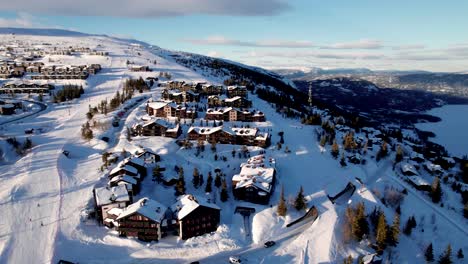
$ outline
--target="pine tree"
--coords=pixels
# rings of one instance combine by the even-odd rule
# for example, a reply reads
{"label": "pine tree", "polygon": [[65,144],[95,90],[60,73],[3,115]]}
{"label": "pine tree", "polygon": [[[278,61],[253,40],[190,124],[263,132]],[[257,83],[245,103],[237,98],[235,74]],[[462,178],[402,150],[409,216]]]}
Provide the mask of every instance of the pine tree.
{"label": "pine tree", "polygon": [[396,246],[398,243],[399,236],[400,230],[400,216],[397,214],[395,214],[395,215],[392,226],[391,227],[389,230],[388,241],[390,246]]}
{"label": "pine tree", "polygon": [[376,234],[376,242],[378,247],[378,251],[382,252],[386,247],[387,245],[387,225],[384,213],[382,212],[379,217]]}
{"label": "pine tree", "polygon": [[403,157],[403,150],[401,146],[402,145],[398,145],[396,152],[395,162],[398,163],[402,161]]}
{"label": "pine tree", "polygon": [[425,260],[428,262],[433,262],[434,260],[433,247],[431,242],[426,249],[425,252],[424,257],[425,255]]}
{"label": "pine tree", "polygon": [[320,146],[325,147],[327,140],[326,136],[322,136],[320,140]]}
{"label": "pine tree", "polygon": [[460,248],[457,253],[457,258],[459,259],[463,259],[464,257],[463,250]]}
{"label": "pine tree", "polygon": [[285,216],[287,211],[286,200],[285,202],[284,193],[284,187],[282,186],[281,190],[279,203],[277,208],[277,212],[279,216]]}
{"label": "pine tree", "polygon": [[369,234],[369,226],[366,217],[365,212],[365,208],[364,203],[360,202],[357,206],[355,210],[353,219],[352,220],[352,231],[354,236],[356,240],[361,241],[364,237],[364,236]]}
{"label": "pine tree", "polygon": [[351,255],[350,255],[345,259],[343,260],[343,264],[353,264],[353,259]]}
{"label": "pine tree", "polygon": [[160,182],[162,181],[162,174],[160,170],[160,166],[159,165],[155,165],[157,166],[153,169],[153,180],[159,183]]}
{"label": "pine tree", "polygon": [[216,173],[215,180],[215,185],[218,189],[220,187],[222,182],[221,179],[220,174],[218,173]]}
{"label": "pine tree", "polygon": [[294,207],[299,211],[306,209],[306,201],[303,192],[303,187],[301,186],[299,191],[297,195],[294,203]]}
{"label": "pine tree", "polygon": [[199,187],[200,183],[200,176],[199,172],[197,168],[194,168],[193,173],[193,177],[192,182],[194,187],[197,188]]}
{"label": "pine tree", "polygon": [[464,206],[464,211],[463,211],[465,219],[466,218],[468,218],[468,202],[466,202]]}
{"label": "pine tree", "polygon": [[220,198],[222,202],[226,202],[228,199],[228,193],[226,181],[224,178],[222,181],[222,190],[221,188]]}
{"label": "pine tree", "polygon": [[212,184],[213,178],[210,171],[209,173],[208,171],[208,175],[206,183],[205,192],[207,193],[211,193],[212,191]]}
{"label": "pine tree", "polygon": [[340,161],[340,165],[343,167],[346,167],[347,165],[345,158],[344,152],[343,151],[341,157]]}
{"label": "pine tree", "polygon": [[338,157],[339,153],[339,147],[336,141],[337,140],[334,140],[332,145],[331,152],[332,156],[336,159]]}
{"label": "pine tree", "polygon": [[452,259],[451,258],[452,251],[451,246],[449,243],[446,249],[442,255],[440,257],[438,263],[441,264],[449,264],[453,263]]}
{"label": "pine tree", "polygon": [[179,170],[179,177],[175,187],[175,195],[178,196],[184,194],[185,194],[186,189],[185,186],[184,171],[182,167],[180,167]]}
{"label": "pine tree", "polygon": [[431,189],[431,197],[433,202],[435,203],[439,203],[441,200],[442,196],[442,192],[440,184],[440,180],[439,177],[435,177],[435,178],[432,184]]}

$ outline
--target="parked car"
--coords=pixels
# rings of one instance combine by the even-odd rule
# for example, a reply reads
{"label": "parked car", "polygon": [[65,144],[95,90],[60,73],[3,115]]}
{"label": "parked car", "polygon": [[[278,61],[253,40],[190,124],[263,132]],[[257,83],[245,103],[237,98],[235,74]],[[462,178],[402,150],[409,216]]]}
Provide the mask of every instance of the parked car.
{"label": "parked car", "polygon": [[264,247],[267,248],[274,246],[276,243],[273,241],[268,241],[264,243]]}
{"label": "parked car", "polygon": [[241,261],[239,257],[234,256],[230,256],[229,258],[229,262],[232,264],[237,264],[241,263]]}
{"label": "parked car", "polygon": [[116,119],[115,118],[112,122],[112,126],[114,127],[118,127],[119,125],[119,121]]}
{"label": "parked car", "polygon": [[26,134],[33,134],[34,133],[34,129],[32,128],[28,129],[25,129],[24,132]]}

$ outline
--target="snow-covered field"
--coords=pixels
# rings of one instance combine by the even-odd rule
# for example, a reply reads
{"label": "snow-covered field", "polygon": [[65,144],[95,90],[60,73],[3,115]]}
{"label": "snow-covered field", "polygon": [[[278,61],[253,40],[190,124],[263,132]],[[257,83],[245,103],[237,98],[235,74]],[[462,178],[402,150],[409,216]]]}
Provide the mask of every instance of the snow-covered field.
{"label": "snow-covered field", "polygon": [[435,123],[421,123],[417,124],[417,127],[422,130],[434,132],[436,137],[430,140],[434,142],[446,147],[447,151],[451,154],[460,157],[468,154],[468,119],[466,115],[468,112],[468,105],[446,105],[439,108],[433,109],[427,112],[427,114],[439,117],[443,120]]}
{"label": "snow-covered field", "polygon": [[[209,147],[199,156],[194,155],[196,151],[179,148],[172,139],[159,137],[135,137],[128,142],[124,127],[132,125],[140,117],[144,115],[145,101],[128,111],[119,127],[95,132],[95,139],[84,141],[80,135],[80,129],[85,120],[89,105],[96,105],[103,99],[110,99],[121,87],[126,78],[156,76],[160,71],[169,72],[174,80],[220,83],[220,79],[211,79],[177,64],[168,56],[160,57],[156,51],[148,47],[134,48],[127,41],[104,37],[59,37],[15,36],[20,39],[54,43],[65,46],[74,43],[93,47],[99,44],[110,53],[110,57],[68,56],[55,56],[53,60],[68,64],[100,63],[103,67],[103,71],[83,82],[85,93],[81,98],[64,104],[52,104],[43,112],[19,122],[4,125],[1,132],[4,137],[16,136],[19,140],[25,139],[24,128],[44,128],[45,133],[32,135],[33,149],[23,157],[9,156],[0,168],[0,213],[0,263],[54,263],[61,259],[82,263],[185,263],[199,259],[203,263],[226,263],[229,255],[240,255],[249,263],[339,263],[350,254],[355,257],[369,252],[365,245],[346,245],[341,242],[341,224],[346,206],[365,202],[368,213],[375,207],[382,207],[387,215],[387,222],[391,222],[393,211],[385,207],[376,195],[387,186],[407,187],[393,173],[390,159],[376,163],[372,152],[366,155],[367,165],[349,165],[343,168],[329,153],[329,148],[322,148],[317,141],[314,126],[303,126],[298,119],[287,119],[275,111],[274,107],[253,95],[249,95],[255,107],[265,113],[267,121],[253,124],[260,129],[272,133],[272,146],[266,150],[266,155],[275,157],[279,183],[269,205],[263,206],[233,200],[231,192],[228,202],[222,203],[217,196],[212,197],[222,209],[220,226],[216,232],[184,241],[170,235],[158,242],[141,242],[136,239],[119,237],[117,233],[84,218],[84,211],[93,207],[92,190],[105,184],[104,172],[99,170],[102,164],[101,155],[103,151],[118,152],[124,150],[132,152],[140,146],[149,148],[161,155],[161,166],[166,167],[169,175],[175,165],[184,166],[187,192],[205,196],[203,188],[195,189],[191,183],[192,170],[196,167],[204,177],[215,168],[222,169],[228,180],[239,171],[239,165],[246,159],[230,156],[233,148],[239,150],[241,146],[217,145],[217,154],[227,156],[227,161],[215,160]],[[449,241],[455,249],[462,248],[468,253],[466,222],[454,213],[429,203],[428,198],[415,191],[409,193],[402,206],[402,220],[413,214],[419,220],[426,219],[420,230],[409,237],[403,236],[392,258],[398,263],[424,263],[422,253],[427,243],[435,240],[435,254],[439,255]],[[316,206],[320,214],[314,223],[307,222],[287,229],[285,225],[303,214],[290,206],[286,217],[279,217],[276,212],[280,186],[284,186],[287,201],[291,201],[302,185],[309,206]],[[147,196],[169,206],[175,201],[174,190],[152,182],[148,176],[142,184],[142,191],[136,198]],[[331,203],[326,195],[334,195],[344,188],[349,181],[360,189],[349,200],[336,204]],[[257,211],[251,218],[251,235],[247,236],[242,217],[234,212],[236,205],[248,205]],[[154,72],[131,73],[126,66],[127,59],[141,65],[157,59],[157,65],[150,65]],[[135,95],[139,98],[158,97],[162,89],[154,87],[152,91]],[[263,242],[275,239],[277,246],[267,249],[263,248]],[[283,149],[276,149],[280,131],[284,132]],[[249,147],[252,155],[259,152],[261,148]],[[110,137],[109,143],[97,139],[104,135]],[[61,154],[64,149],[70,151],[69,159]],[[461,222],[460,226],[453,224],[452,217]],[[98,116],[103,120],[110,119],[111,113],[106,117]],[[354,177],[359,177],[364,185],[358,183]],[[7,144],[0,144],[1,148],[7,148]],[[284,152],[286,145],[291,152]],[[185,132],[188,124],[182,126]]]}

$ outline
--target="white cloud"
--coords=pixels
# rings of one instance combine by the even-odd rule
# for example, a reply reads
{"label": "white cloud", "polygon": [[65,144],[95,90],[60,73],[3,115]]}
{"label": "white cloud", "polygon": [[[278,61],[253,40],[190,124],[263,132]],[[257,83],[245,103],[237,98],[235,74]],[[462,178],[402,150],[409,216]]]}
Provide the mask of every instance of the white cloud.
{"label": "white cloud", "polygon": [[10,19],[4,18],[0,18],[0,27],[16,27],[29,28],[37,26],[36,22],[33,16],[23,12],[17,13],[17,17]]}
{"label": "white cloud", "polygon": [[377,40],[362,39],[360,40],[351,42],[347,42],[335,43],[330,45],[326,45],[319,47],[322,49],[380,49],[384,47],[385,46],[381,43],[382,42]]}
{"label": "white cloud", "polygon": [[103,16],[126,17],[156,17],[179,16],[200,14],[217,15],[242,16],[267,16],[276,15],[290,9],[290,5],[283,0],[209,0],[173,0],[169,1],[165,0],[85,0],[78,1],[68,0],[47,0],[47,2],[35,0],[16,0],[12,1],[4,1],[0,6],[0,11],[24,12],[71,16]]}
{"label": "white cloud", "polygon": [[416,50],[425,49],[426,46],[422,44],[409,44],[407,45],[402,45],[392,46],[392,49],[395,50]]}
{"label": "white cloud", "polygon": [[262,47],[283,48],[309,48],[315,46],[311,42],[307,41],[295,41],[273,40],[251,41],[245,41],[230,39],[223,36],[211,36],[206,38],[200,39],[184,39],[183,41],[191,43],[197,45],[214,45],[233,46],[256,47]]}

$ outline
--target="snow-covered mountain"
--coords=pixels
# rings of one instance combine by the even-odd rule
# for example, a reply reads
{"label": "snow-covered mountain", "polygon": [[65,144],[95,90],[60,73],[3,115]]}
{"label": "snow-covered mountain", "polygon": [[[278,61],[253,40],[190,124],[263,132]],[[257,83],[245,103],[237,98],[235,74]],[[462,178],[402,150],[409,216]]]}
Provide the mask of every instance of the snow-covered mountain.
{"label": "snow-covered mountain", "polygon": [[[424,253],[429,243],[433,244],[435,257],[441,255],[450,242],[454,252],[460,249],[468,253],[467,230],[460,195],[466,186],[461,180],[460,164],[441,149],[425,143],[418,130],[385,125],[361,128],[358,119],[340,117],[331,109],[308,108],[307,95],[276,73],[226,60],[221,60],[195,54],[168,50],[134,40],[53,30],[4,29],[0,44],[6,58],[16,51],[48,49],[53,52],[36,59],[46,66],[55,65],[60,68],[82,65],[101,64],[102,70],[84,80],[61,79],[48,81],[56,86],[55,94],[67,85],[82,86],[84,93],[71,100],[54,103],[53,96],[32,94],[2,95],[3,100],[13,103],[22,102],[27,106],[12,117],[0,115],[0,185],[0,263],[56,263],[61,259],[82,263],[189,263],[196,260],[202,263],[225,263],[231,255],[239,256],[245,263],[341,263],[350,256],[357,264],[357,259],[364,256],[371,259],[376,250],[376,224],[370,221],[379,208],[389,230],[396,215],[401,218],[399,242],[384,250],[381,257],[391,263],[425,263]],[[117,166],[111,159],[120,160],[143,148],[148,149],[160,156],[158,166],[168,180],[180,178],[180,167],[184,168],[186,192],[205,197],[221,208],[219,228],[214,232],[184,240],[169,232],[159,242],[142,242],[135,238],[120,237],[117,231],[98,224],[93,215],[95,208],[93,188],[107,186],[109,172]],[[207,126],[207,132],[216,124],[204,119],[207,101],[204,97],[199,103],[189,102],[177,110],[194,107],[199,117],[189,118],[166,117],[164,121],[179,125],[183,133],[177,140],[168,137],[132,135],[131,128],[152,119],[147,112],[150,102],[161,100],[164,89],[171,81],[220,85],[227,84],[247,84],[253,109],[261,111],[266,117],[266,122],[223,122],[223,126],[232,128],[243,127],[271,135],[271,146],[266,148],[199,141],[192,141],[193,146],[184,140],[191,126]],[[240,165],[245,163],[248,157],[264,154],[276,170],[276,187],[269,203],[262,205],[234,199],[232,177],[240,173]],[[173,187],[151,180],[157,164],[147,164],[149,175],[142,180],[140,193],[136,194],[134,201],[147,196],[168,207],[177,202]],[[350,226],[348,209],[362,203],[365,207],[364,214],[368,220],[369,231],[360,242],[345,237]],[[427,191],[415,189],[414,184],[426,189],[436,177],[425,168],[426,163],[442,163],[442,202],[433,203]],[[195,186],[191,180],[196,168],[206,181],[208,174],[217,171],[226,182],[228,197],[226,202],[220,201],[222,187],[213,186],[211,193],[203,186]],[[305,214],[305,210],[296,210],[294,201],[299,189],[303,190],[306,206],[318,210],[318,219],[306,217],[297,225],[287,226]],[[124,100],[126,80],[141,78],[150,88],[132,91],[132,99]],[[329,84],[353,99],[353,82],[337,79]],[[75,51],[68,55],[53,53],[71,47],[107,52],[105,56]],[[283,189],[287,210],[285,216],[278,215],[277,206]],[[402,234],[407,222],[413,216],[417,226]],[[366,81],[365,93],[372,94],[379,88]],[[403,162],[395,163],[399,145],[403,150]],[[238,207],[255,211],[249,217],[238,212]],[[33,72],[13,81],[31,81]],[[152,71],[135,71],[138,65],[148,66]],[[412,177],[404,176],[407,168],[418,173]],[[263,243],[272,240],[277,243],[273,247],[265,248]],[[424,163],[411,160],[423,155]],[[118,105],[108,111],[105,103]],[[386,156],[382,155],[381,146],[386,146]],[[453,254],[454,261],[464,263]],[[27,139],[32,140],[32,146],[27,146]],[[326,88],[326,79],[321,84]]]}

